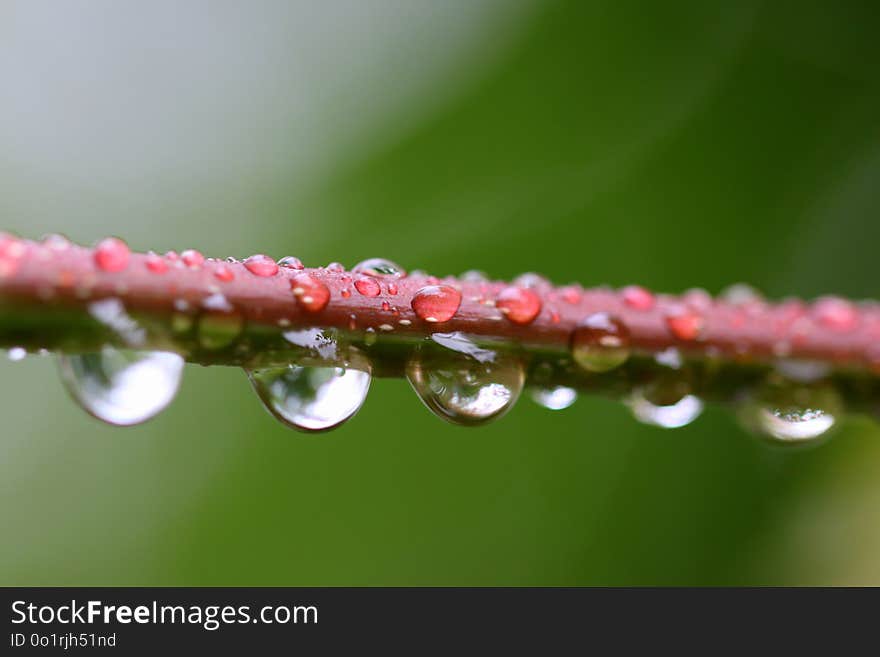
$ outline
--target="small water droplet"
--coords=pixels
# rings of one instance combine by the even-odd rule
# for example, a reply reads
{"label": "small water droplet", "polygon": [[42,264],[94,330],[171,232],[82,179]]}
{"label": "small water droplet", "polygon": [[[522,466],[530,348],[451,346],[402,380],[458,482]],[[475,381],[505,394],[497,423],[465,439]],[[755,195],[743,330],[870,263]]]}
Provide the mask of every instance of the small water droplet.
{"label": "small water droplet", "polygon": [[368,371],[350,368],[328,367],[308,367],[291,365],[283,368],[259,369],[247,371],[250,381],[266,409],[281,422],[295,429],[306,432],[318,432],[333,429],[352,417],[359,410],[366,398],[372,377]]}
{"label": "small water droplet", "polygon": [[[488,281],[488,277],[485,272],[478,270],[468,270],[461,275],[460,278],[463,282],[474,283],[480,283]],[[415,276],[417,272],[413,272],[412,276]]]}
{"label": "small water droplet", "polygon": [[341,289],[340,294],[343,298],[350,298],[351,294],[351,292],[348,288],[345,288]]}
{"label": "small water droplet", "polygon": [[678,307],[671,310],[666,316],[666,324],[673,336],[682,341],[693,341],[700,338],[704,329],[705,321],[703,317],[699,312],[682,307]]}
{"label": "small water droplet", "polygon": [[22,347],[19,346],[10,348],[7,352],[7,356],[9,360],[13,362],[17,362],[23,360],[27,355],[27,351]]}
{"label": "small water droplet", "polygon": [[167,272],[169,267],[167,260],[161,256],[151,251],[147,255],[144,262],[146,267],[150,272],[160,274]]}
{"label": "small water droplet", "polygon": [[163,256],[170,262],[175,262],[179,261],[180,257],[178,253],[173,250],[168,250]]}
{"label": "small water droplet", "polygon": [[114,237],[110,237],[102,240],[96,245],[93,255],[96,266],[103,271],[113,273],[119,272],[123,270],[127,267],[130,257],[130,250],[127,244],[123,241]]}
{"label": "small water droplet", "polygon": [[0,234],[0,278],[12,276],[19,268],[23,256],[25,252],[25,246],[21,241],[7,234]]}
{"label": "small water droplet", "polygon": [[345,266],[338,262],[330,262],[325,268],[326,270],[334,272],[345,272]]}
{"label": "small water droplet", "polygon": [[379,295],[381,291],[380,285],[375,279],[368,276],[360,276],[354,282],[354,286],[361,295],[369,297],[375,297]]}
{"label": "small water droplet", "polygon": [[260,277],[271,277],[278,273],[279,267],[277,263],[269,256],[262,254],[256,254],[247,258],[243,263],[247,270],[253,274]]}
{"label": "small water droplet", "polygon": [[291,290],[297,301],[302,308],[308,312],[318,312],[324,309],[328,304],[330,297],[330,292],[326,285],[309,274],[303,273],[293,276],[290,280],[290,284]]}
{"label": "small water droplet", "polygon": [[635,285],[631,285],[624,288],[621,293],[622,299],[625,305],[636,310],[645,311],[651,310],[654,306],[656,302],[655,297],[650,291],[643,287]]}
{"label": "small water droplet", "polygon": [[101,352],[75,355],[61,355],[58,359],[61,378],[67,390],[78,404],[96,418],[113,425],[128,426],[141,423],[157,415],[172,401],[177,391],[182,376],[184,361],[179,355],[173,353],[128,351],[105,347]]}
{"label": "small water droplet", "polygon": [[453,287],[446,285],[431,285],[420,288],[414,295],[411,302],[411,306],[416,315],[424,321],[435,323],[448,321],[454,316],[460,307],[461,299],[461,293]]}
{"label": "small water droplet", "polygon": [[389,282],[386,287],[387,291],[389,295],[393,296],[397,295],[398,291],[398,287],[396,283],[394,282]]}
{"label": "small water droplet", "polygon": [[690,308],[703,312],[708,312],[714,304],[714,300],[709,292],[701,288],[691,288],[682,294],[682,301]]}
{"label": "small water droplet", "polygon": [[627,403],[636,419],[643,423],[666,428],[677,428],[685,426],[697,419],[703,410],[703,401],[686,391],[688,387],[681,385],[664,386],[652,385],[636,388]]}
{"label": "small water droplet", "polygon": [[543,407],[550,410],[561,410],[570,407],[577,400],[577,393],[574,389],[563,386],[556,386],[554,387],[532,387],[529,391],[530,395],[534,402]]}
{"label": "small water droplet", "polygon": [[813,316],[820,324],[829,329],[840,332],[846,332],[855,329],[858,324],[859,318],[858,312],[854,305],[846,300],[834,297],[824,297],[817,300],[812,307]]}
{"label": "small water droplet", "polygon": [[71,245],[70,240],[64,235],[56,233],[51,233],[44,236],[41,241],[43,246],[53,251],[59,252],[68,249]]}
{"label": "small water droplet", "polygon": [[572,333],[570,345],[572,357],[579,366],[590,372],[605,372],[617,367],[628,359],[630,338],[628,329],[623,322],[607,313],[601,312],[592,314],[582,320]]}
{"label": "small water droplet", "polygon": [[300,270],[304,269],[304,265],[299,258],[292,256],[288,256],[279,260],[277,264],[281,267],[296,270]]}
{"label": "small water droplet", "polygon": [[388,259],[380,258],[370,258],[359,263],[352,268],[352,272],[359,273],[370,276],[379,276],[383,277],[387,276],[397,278],[403,277],[406,273],[403,268]]}
{"label": "small water droplet", "polygon": [[180,254],[180,258],[184,265],[195,270],[204,264],[205,259],[202,253],[193,249],[187,249]]}
{"label": "small water droplet", "polygon": [[372,346],[377,342],[378,336],[375,330],[371,327],[366,329],[364,337],[364,344],[367,346]]}
{"label": "small water droplet", "polygon": [[442,342],[435,333],[432,340],[419,345],[407,364],[406,374],[410,384],[427,407],[439,417],[455,424],[476,426],[500,417],[514,405],[523,387],[524,371],[521,362],[511,355],[479,348],[462,334],[447,334]]}
{"label": "small water droplet", "polygon": [[234,273],[231,267],[230,267],[225,264],[221,264],[216,266],[213,273],[214,277],[219,280],[225,282],[231,282],[234,278]]}
{"label": "small water droplet", "polygon": [[525,325],[533,321],[540,312],[542,303],[540,298],[532,289],[512,286],[504,289],[500,292],[495,300],[495,306],[508,320],[516,324]]}
{"label": "small water droplet", "polygon": [[516,277],[512,282],[514,286],[525,288],[548,288],[552,285],[550,281],[542,275],[532,272],[526,272]]}
{"label": "small water droplet", "polygon": [[720,293],[719,298],[726,303],[737,306],[750,306],[757,303],[763,303],[763,297],[755,288],[744,283],[737,283],[724,288]]}
{"label": "small water droplet", "polygon": [[575,305],[581,302],[582,298],[582,293],[578,286],[573,285],[569,285],[560,289],[559,292],[560,297],[567,303],[571,305]]}

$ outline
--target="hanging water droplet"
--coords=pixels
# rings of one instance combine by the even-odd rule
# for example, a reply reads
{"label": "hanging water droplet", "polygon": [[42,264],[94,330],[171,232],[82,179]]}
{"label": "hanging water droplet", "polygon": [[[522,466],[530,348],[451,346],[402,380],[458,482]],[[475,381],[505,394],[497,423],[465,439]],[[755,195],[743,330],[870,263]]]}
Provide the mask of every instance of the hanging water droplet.
{"label": "hanging water droplet", "polygon": [[256,276],[261,277],[271,277],[278,273],[279,268],[277,263],[269,256],[262,254],[256,254],[247,258],[243,263],[247,270]]}
{"label": "hanging water droplet", "polygon": [[480,348],[463,334],[434,334],[432,341],[421,344],[407,363],[406,376],[415,391],[428,408],[438,416],[452,423],[469,426],[480,425],[501,416],[514,405],[523,387],[524,371],[521,362],[512,355]]}
{"label": "hanging water droplet", "polygon": [[128,245],[123,241],[114,237],[110,237],[102,240],[96,245],[93,255],[96,266],[103,271],[114,273],[122,271],[127,267],[130,257],[130,251]]}
{"label": "hanging water droplet", "polygon": [[665,428],[679,428],[689,424],[699,417],[703,409],[703,401],[689,392],[689,387],[683,382],[670,383],[662,380],[657,382],[636,388],[627,402],[635,418],[641,422]]}
{"label": "hanging water droplet", "polygon": [[452,318],[458,310],[461,302],[461,293],[453,287],[446,285],[431,285],[420,288],[414,295],[411,302],[411,306],[416,315],[421,319],[428,322],[445,322]]}
{"label": "hanging water droplet", "polygon": [[22,347],[18,346],[10,348],[7,352],[7,358],[13,362],[17,362],[23,360],[27,355],[27,351]]}
{"label": "hanging water droplet", "polygon": [[387,276],[397,278],[403,277],[406,273],[404,269],[388,259],[380,258],[370,258],[359,263],[352,268],[352,272],[359,273],[370,276]]}
{"label": "hanging water droplet", "polygon": [[317,432],[335,428],[350,418],[359,410],[368,393],[371,377],[369,371],[351,368],[329,367],[308,367],[292,365],[282,368],[259,369],[246,371],[254,388],[265,407],[271,414],[285,424],[300,431]]}
{"label": "hanging water droplet", "polygon": [[564,386],[546,387],[533,387],[529,389],[530,397],[539,405],[550,410],[561,410],[569,407],[577,400],[577,393],[574,389]]}
{"label": "hanging water droplet", "polygon": [[166,408],[176,394],[182,376],[184,361],[178,354],[163,352],[143,352],[122,350],[106,347],[101,352],[76,355],[60,355],[58,361],[62,380],[69,393],[81,407],[96,418],[113,425],[128,426],[145,422]]}
{"label": "hanging water droplet", "polygon": [[630,341],[629,331],[625,324],[615,317],[603,312],[591,314],[580,322],[572,333],[570,345],[572,357],[579,366],[590,372],[605,372],[617,367],[626,361],[630,351],[629,347]]}
{"label": "hanging water droplet", "polygon": [[801,444],[821,438],[831,429],[842,412],[843,404],[840,395],[834,388],[827,386],[812,387],[784,382],[768,382],[753,392],[750,398],[741,408],[737,416],[745,427],[763,437],[786,444]]}

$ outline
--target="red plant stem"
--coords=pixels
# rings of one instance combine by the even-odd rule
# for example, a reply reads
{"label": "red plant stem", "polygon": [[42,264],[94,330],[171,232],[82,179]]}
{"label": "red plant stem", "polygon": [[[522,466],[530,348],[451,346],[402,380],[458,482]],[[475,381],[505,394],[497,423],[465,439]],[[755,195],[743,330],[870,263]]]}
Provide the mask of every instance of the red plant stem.
{"label": "red plant stem", "polygon": [[[169,316],[184,305],[199,309],[211,295],[220,294],[250,324],[281,327],[316,326],[361,331],[371,328],[381,334],[420,338],[436,332],[460,331],[477,336],[513,341],[524,347],[556,351],[568,350],[572,332],[583,319],[594,313],[605,312],[617,317],[628,328],[632,350],[651,353],[674,347],[686,355],[720,357],[739,362],[767,362],[782,357],[822,361],[838,367],[877,370],[880,365],[880,306],[872,303],[856,304],[840,299],[821,299],[811,304],[793,300],[773,304],[754,299],[735,303],[692,292],[682,296],[646,295],[639,289],[628,295],[606,288],[555,287],[539,282],[532,288],[542,302],[539,314],[527,324],[514,323],[494,305],[497,297],[512,284],[447,278],[439,279],[419,274],[399,278],[377,277],[381,289],[379,296],[363,296],[354,285],[355,273],[323,268],[296,270],[282,267],[271,277],[256,276],[240,263],[209,260],[193,266],[167,259],[168,270],[159,274],[147,268],[148,255],[132,253],[122,271],[105,271],[96,264],[95,250],[51,241],[40,243],[0,236],[0,308],[22,303],[84,309],[95,300],[110,297],[121,299],[129,311]],[[416,315],[411,305],[414,294],[428,284],[448,285],[461,290],[461,306],[452,318],[444,322],[428,322]],[[292,293],[291,278],[304,273],[325,284],[331,295],[328,304],[318,312],[308,310]],[[232,280],[225,281],[216,275],[222,267],[232,271]],[[389,282],[396,284],[396,294],[389,294]]]}

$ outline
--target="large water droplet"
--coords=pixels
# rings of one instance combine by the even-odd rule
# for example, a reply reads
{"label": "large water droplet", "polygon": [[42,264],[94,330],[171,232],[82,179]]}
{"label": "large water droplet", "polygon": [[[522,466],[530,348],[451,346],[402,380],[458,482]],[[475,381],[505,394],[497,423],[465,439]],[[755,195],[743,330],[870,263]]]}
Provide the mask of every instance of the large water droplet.
{"label": "large water droplet", "polygon": [[697,419],[703,410],[703,402],[697,397],[689,393],[689,388],[684,384],[669,384],[663,381],[636,388],[627,402],[635,418],[641,422],[665,428],[677,428],[685,426]]}
{"label": "large water droplet", "polygon": [[539,405],[550,410],[561,410],[569,407],[577,400],[577,393],[574,389],[563,386],[557,386],[553,387],[532,387],[529,391],[531,398]]}
{"label": "large water droplet", "polygon": [[419,318],[428,322],[445,322],[452,318],[457,312],[461,302],[461,293],[453,287],[446,285],[430,285],[420,288],[414,295],[411,302],[412,309]]}
{"label": "large water droplet", "polygon": [[110,237],[102,240],[95,246],[93,257],[98,268],[104,271],[113,273],[121,271],[127,267],[130,257],[130,250],[127,244],[123,241],[114,237]]}
{"label": "large water droplet", "polygon": [[606,372],[622,364],[628,359],[630,338],[629,331],[623,322],[607,313],[599,312],[588,316],[576,327],[571,336],[571,350],[572,356],[579,366],[588,371],[595,372]]}
{"label": "large water droplet", "polygon": [[267,410],[275,417],[285,424],[300,431],[317,432],[335,428],[350,418],[359,410],[368,393],[371,377],[368,371],[349,368],[331,367],[308,367],[292,365],[282,368],[258,369],[247,372],[254,388]]}
{"label": "large water droplet", "polygon": [[534,320],[540,312],[542,304],[540,297],[532,289],[512,286],[504,289],[497,296],[495,305],[512,323],[523,325],[528,324]]}
{"label": "large water droplet", "polygon": [[397,264],[387,259],[381,258],[370,258],[359,263],[352,268],[352,272],[359,273],[371,276],[388,276],[398,278],[404,276],[406,272]]}
{"label": "large water droplet", "polygon": [[435,334],[432,341],[421,344],[407,363],[406,375],[413,388],[428,408],[438,416],[452,423],[469,426],[480,425],[501,416],[514,405],[523,387],[524,371],[521,362],[511,355],[480,348],[465,336],[457,334]]}
{"label": "large water droplet", "polygon": [[122,426],[136,425],[150,419],[166,408],[175,396],[182,376],[184,361],[178,354],[163,352],[139,352],[105,347],[101,352],[76,355],[60,355],[58,361],[62,380],[69,393],[88,413],[107,423]]}
{"label": "large water droplet", "polygon": [[818,439],[831,429],[842,412],[843,405],[839,393],[829,386],[812,387],[787,383],[765,384],[753,393],[751,398],[740,410],[738,417],[745,427],[766,438],[788,444],[801,444]]}

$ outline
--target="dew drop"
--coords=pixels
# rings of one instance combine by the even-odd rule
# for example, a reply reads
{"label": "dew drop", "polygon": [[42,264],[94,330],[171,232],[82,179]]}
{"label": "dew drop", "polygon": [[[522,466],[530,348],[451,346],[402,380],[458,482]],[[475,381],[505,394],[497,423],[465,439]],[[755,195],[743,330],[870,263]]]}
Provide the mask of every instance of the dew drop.
{"label": "dew drop", "polygon": [[439,341],[436,335],[416,349],[406,366],[407,379],[424,404],[437,416],[454,424],[473,426],[480,425],[502,416],[514,405],[523,387],[524,371],[520,361],[511,355],[480,348],[463,334],[446,334]]}
{"label": "dew drop", "polygon": [[397,284],[393,282],[389,282],[386,287],[387,291],[389,295],[394,296],[398,294],[398,288]]}
{"label": "dew drop", "polygon": [[371,327],[366,329],[364,337],[364,344],[367,346],[372,346],[377,342],[378,336],[375,330]]}
{"label": "dew drop", "polygon": [[351,294],[350,290],[348,288],[345,288],[341,289],[340,294],[343,298],[350,298]]}
{"label": "dew drop", "polygon": [[665,318],[667,326],[673,336],[682,341],[694,341],[701,337],[705,323],[703,316],[697,311],[679,307],[672,310]]}
{"label": "dew drop", "polygon": [[345,266],[338,262],[330,262],[325,268],[326,270],[334,272],[345,272]]}
{"label": "dew drop", "polygon": [[12,276],[18,269],[25,251],[25,246],[21,241],[11,236],[4,234],[0,234],[0,278]]}
{"label": "dew drop", "polygon": [[69,248],[71,244],[69,239],[64,235],[56,233],[52,233],[44,236],[41,241],[42,245],[51,250],[56,252],[63,251]]}
{"label": "dew drop", "polygon": [[414,295],[411,302],[412,309],[419,318],[427,322],[435,323],[448,321],[455,315],[459,308],[461,301],[461,293],[453,287],[446,285],[431,285],[420,288]]}
{"label": "dew drop", "polygon": [[831,429],[842,412],[843,404],[839,393],[831,386],[818,386],[814,387],[787,383],[767,383],[754,392],[751,397],[739,411],[738,416],[743,425],[763,437],[784,444],[803,444],[821,438]]}
{"label": "dew drop", "polygon": [[296,270],[300,270],[304,269],[304,265],[299,258],[292,256],[288,256],[279,260],[277,264],[281,267],[284,268]]}
{"label": "dew drop", "polygon": [[703,402],[698,397],[689,393],[687,387],[683,385],[662,386],[650,385],[636,388],[632,395],[627,402],[635,418],[640,422],[664,428],[677,428],[685,426],[697,419],[703,410]]}
{"label": "dew drop", "polygon": [[135,425],[147,421],[166,408],[175,396],[182,376],[184,361],[178,354],[164,352],[139,352],[105,347],[101,352],[75,355],[62,355],[58,357],[61,379],[69,393],[82,408],[95,417],[112,425],[125,426]]}
{"label": "dew drop", "polygon": [[579,366],[590,372],[605,372],[617,367],[626,361],[629,355],[630,336],[628,328],[617,318],[603,312],[590,315],[579,323],[572,333],[570,345],[572,357]]}
{"label": "dew drop", "polygon": [[573,305],[579,304],[582,298],[582,293],[578,286],[573,285],[569,285],[560,289],[559,293],[562,299],[568,304]]}
{"label": "dew drop", "polygon": [[[463,282],[474,283],[482,283],[488,281],[488,277],[485,272],[478,270],[467,270],[459,277]],[[416,275],[415,271],[412,275]]]}
{"label": "dew drop", "polygon": [[516,277],[512,282],[514,286],[526,288],[547,288],[551,287],[550,281],[542,275],[532,272],[527,272]]}
{"label": "dew drop", "polygon": [[374,279],[368,276],[361,276],[354,281],[354,286],[361,295],[369,297],[375,297],[379,295],[381,291],[379,283]]}
{"label": "dew drop", "polygon": [[10,348],[7,352],[7,357],[10,361],[14,362],[18,362],[24,359],[27,355],[27,351],[22,347],[19,346]]}
{"label": "dew drop", "polygon": [[290,280],[290,284],[291,290],[297,301],[302,308],[308,312],[318,312],[324,309],[328,304],[330,297],[330,292],[325,284],[310,275],[305,273],[294,275]]}
{"label": "dew drop", "polygon": [[495,301],[495,306],[507,319],[516,324],[524,325],[534,321],[541,309],[541,299],[532,289],[512,286],[504,289],[499,293]]}
{"label": "dew drop", "polygon": [[223,282],[231,282],[234,278],[234,273],[231,267],[230,267],[225,264],[219,264],[214,270],[213,274],[215,278]]}
{"label": "dew drop", "polygon": [[184,265],[195,270],[204,264],[205,259],[202,253],[193,249],[189,249],[184,251],[180,254],[180,258]]}
{"label": "dew drop", "polygon": [[532,387],[529,391],[530,395],[534,402],[543,407],[550,410],[561,410],[570,407],[577,400],[577,393],[574,389],[564,386],[546,387]]}
{"label": "dew drop", "polygon": [[829,329],[840,332],[846,332],[855,329],[859,320],[858,312],[854,305],[843,299],[832,297],[824,297],[816,301],[812,308],[813,315],[819,323]]}
{"label": "dew drop", "polygon": [[278,272],[279,268],[278,264],[269,256],[262,254],[257,254],[251,256],[244,261],[244,266],[253,274],[260,277],[272,277]]}
{"label": "dew drop", "polygon": [[130,250],[127,244],[123,241],[114,237],[102,239],[95,247],[93,256],[96,266],[103,271],[113,273],[122,271],[127,267],[130,257]]}
{"label": "dew drop", "polygon": [[744,283],[737,283],[724,288],[720,293],[719,298],[726,303],[737,306],[750,306],[757,303],[763,303],[763,296],[753,287]]}
{"label": "dew drop", "polygon": [[656,301],[654,295],[644,287],[634,285],[624,287],[621,293],[624,304],[633,309],[641,311],[646,311],[651,310],[654,306]]}
{"label": "dew drop", "polygon": [[150,272],[159,274],[167,272],[169,267],[167,261],[161,256],[151,251],[147,255],[144,262],[146,267]]}
{"label": "dew drop", "polygon": [[300,431],[317,432],[334,429],[356,414],[365,400],[370,386],[371,376],[368,371],[350,368],[330,367],[318,367],[291,365],[283,368],[258,369],[247,372],[254,389],[268,411],[284,424]]}
{"label": "dew drop", "polygon": [[391,261],[383,258],[370,258],[359,263],[352,268],[352,272],[364,274],[370,276],[387,276],[396,278],[400,278],[406,274],[402,267]]}

